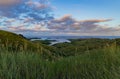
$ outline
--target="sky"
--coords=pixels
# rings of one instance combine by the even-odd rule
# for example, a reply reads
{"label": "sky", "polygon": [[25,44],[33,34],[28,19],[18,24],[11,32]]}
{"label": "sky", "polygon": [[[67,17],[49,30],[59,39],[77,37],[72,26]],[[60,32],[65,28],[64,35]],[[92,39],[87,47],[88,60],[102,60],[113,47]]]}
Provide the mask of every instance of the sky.
{"label": "sky", "polygon": [[0,0],[0,29],[22,34],[26,36],[71,36],[119,36],[120,34],[120,20],[119,16],[120,12],[120,0],[4,0]]}

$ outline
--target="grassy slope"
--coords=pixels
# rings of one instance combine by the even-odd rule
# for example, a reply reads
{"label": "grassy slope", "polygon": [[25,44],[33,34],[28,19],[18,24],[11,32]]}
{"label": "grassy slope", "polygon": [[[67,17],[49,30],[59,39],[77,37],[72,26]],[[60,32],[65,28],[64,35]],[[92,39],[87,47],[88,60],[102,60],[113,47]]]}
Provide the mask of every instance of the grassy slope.
{"label": "grassy slope", "polygon": [[66,56],[70,56],[83,54],[87,51],[89,50],[90,51],[96,49],[101,49],[105,47],[114,43],[115,41],[116,40],[104,39],[75,39],[70,41],[72,42],[70,43],[60,43],[53,46],[57,48],[60,50],[61,50],[61,55]]}
{"label": "grassy slope", "polygon": [[10,47],[19,48],[20,50],[20,46],[22,50],[22,48],[25,49],[25,43],[27,45],[31,45],[33,44],[29,42],[29,41],[18,35],[13,33],[1,30],[0,31],[0,41],[2,46],[6,47]]}
{"label": "grassy slope", "polygon": [[[20,36],[16,35],[16,34],[0,30],[0,40],[1,38],[0,44],[0,48],[6,48],[4,49],[0,49],[0,79],[119,79],[120,77],[120,53],[120,49],[116,47],[116,43],[111,46],[106,46],[106,48],[98,49],[94,49],[95,46],[101,44],[103,48],[104,44],[102,45],[101,41],[97,40],[85,40],[72,42],[72,44],[69,44],[57,45],[54,47],[50,47],[39,44],[34,44]],[[58,52],[62,50],[64,54],[68,54],[73,52],[73,54],[69,56],[69,55],[58,60],[54,61],[47,61],[43,59],[43,56],[48,56],[45,58],[48,58],[51,53],[50,51],[45,51],[43,52],[47,52],[41,56],[41,54],[34,53],[34,52],[29,49],[34,49],[39,51],[40,53],[41,51],[39,47],[44,47],[52,51]],[[81,50],[71,49],[73,48],[80,47],[79,49],[82,49],[80,46],[86,47],[85,44],[87,44],[87,47],[92,45],[94,46],[92,46],[94,50],[88,51],[90,50],[85,51],[81,51],[83,52],[82,54],[74,55],[74,52],[79,53],[80,53]],[[14,51],[17,47],[19,49],[22,47],[23,50],[27,50],[27,54],[23,51],[15,51],[15,53],[14,53],[11,51],[7,51],[5,50],[10,48],[13,49],[14,46]],[[98,44],[93,44],[96,43]],[[57,47],[58,49],[55,48]]]}
{"label": "grassy slope", "polygon": [[104,48],[105,49],[91,51],[84,54],[78,55],[80,56],[73,56],[65,58],[55,61],[48,61],[42,60],[40,56],[35,53],[26,53],[28,54],[22,53],[18,53],[14,54],[9,52],[0,53],[0,78],[3,79],[119,79],[120,77],[119,72],[120,74],[120,52],[119,54],[120,49],[115,47],[114,44],[112,47]]}
{"label": "grassy slope", "polygon": [[36,51],[41,52],[40,49],[43,49],[44,52],[44,48],[39,44],[39,45],[33,43],[26,39],[21,36],[14,33],[9,32],[1,30],[0,31],[0,46],[4,48],[4,47],[8,48],[8,50],[16,51],[17,49],[17,51],[21,50],[22,51],[26,51],[24,50],[29,51],[29,50],[32,51]]}
{"label": "grassy slope", "polygon": [[4,49],[8,51],[13,51],[14,52],[21,51],[25,52],[25,50],[28,54],[29,52],[40,53],[41,54],[43,58],[48,59],[56,59],[57,55],[57,49],[56,51],[55,47],[45,45],[40,43],[41,42],[34,43],[26,39],[21,36],[14,33],[13,33],[6,31],[0,30],[0,48],[1,52],[0,50],[1,53],[2,49]]}

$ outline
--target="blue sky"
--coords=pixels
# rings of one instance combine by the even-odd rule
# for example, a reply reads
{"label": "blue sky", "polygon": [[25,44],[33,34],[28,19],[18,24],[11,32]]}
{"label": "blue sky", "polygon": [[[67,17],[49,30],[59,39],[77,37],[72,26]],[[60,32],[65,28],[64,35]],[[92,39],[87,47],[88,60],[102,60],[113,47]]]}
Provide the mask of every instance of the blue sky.
{"label": "blue sky", "polygon": [[114,19],[114,21],[112,22],[110,22],[110,24],[115,25],[119,24],[120,18],[119,19],[120,9],[119,11],[120,7],[120,0],[52,0],[52,4],[58,9],[55,10],[55,14],[57,18],[58,17],[65,15],[63,14],[70,14],[75,18],[80,20],[93,19],[98,19],[102,18],[100,19],[104,18],[102,19],[109,18]]}
{"label": "blue sky", "polygon": [[89,36],[99,35],[103,36],[105,35],[109,36],[114,35],[118,36],[120,31],[120,20],[119,16],[120,12],[120,0],[3,0],[5,1],[0,1],[0,29],[5,30],[11,31],[16,33],[20,33],[25,35],[28,36],[49,36],[53,35],[57,36],[62,35],[70,35],[81,36],[85,35]]}

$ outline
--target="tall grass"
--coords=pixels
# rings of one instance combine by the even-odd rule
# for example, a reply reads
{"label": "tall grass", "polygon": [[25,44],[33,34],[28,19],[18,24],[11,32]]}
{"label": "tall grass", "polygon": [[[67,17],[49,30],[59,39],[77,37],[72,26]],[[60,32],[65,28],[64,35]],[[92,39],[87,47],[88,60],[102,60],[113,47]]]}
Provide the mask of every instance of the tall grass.
{"label": "tall grass", "polygon": [[24,51],[18,52],[10,52],[6,50],[2,49],[0,51],[0,79],[120,79],[120,49],[118,48],[114,45],[113,45],[100,50],[87,51],[85,54],[82,54],[78,56],[73,56],[54,61],[48,61],[41,58],[43,57],[39,54],[31,52],[22,52]]}

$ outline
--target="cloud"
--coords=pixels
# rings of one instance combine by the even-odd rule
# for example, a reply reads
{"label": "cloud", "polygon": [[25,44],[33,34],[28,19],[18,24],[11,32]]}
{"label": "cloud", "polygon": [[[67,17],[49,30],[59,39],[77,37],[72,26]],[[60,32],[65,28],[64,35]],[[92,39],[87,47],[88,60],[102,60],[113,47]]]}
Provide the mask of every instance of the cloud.
{"label": "cloud", "polygon": [[120,28],[119,26],[111,27],[107,25],[100,25],[100,23],[112,21],[114,19],[96,19],[84,20],[80,21],[82,20],[77,20],[73,18],[72,17],[72,16],[68,14],[66,15],[65,15],[62,17],[58,19],[55,19],[49,22],[48,24],[48,28],[58,32],[61,32],[61,34],[66,34],[81,35],[110,35],[114,34],[116,35],[120,35],[118,32],[120,32]]}
{"label": "cloud", "polygon": [[58,31],[62,30],[67,31],[73,31],[71,30],[76,31],[76,30],[79,31],[77,30],[82,31],[93,31],[98,29],[101,28],[99,24],[98,23],[111,21],[113,19],[99,19],[101,20],[97,19],[89,20],[80,21],[73,18],[72,17],[71,15],[64,15],[63,17],[59,19],[55,19],[49,22],[48,24],[48,28],[51,29],[58,30]]}
{"label": "cloud", "polygon": [[49,29],[60,30],[69,30],[73,28],[71,28],[74,23],[75,23],[75,19],[72,18],[71,15],[65,15],[59,19],[55,19],[51,21],[48,23],[48,27]]}
{"label": "cloud", "polygon": [[11,18],[23,19],[27,17],[33,18],[35,21],[45,21],[53,18],[52,12],[51,11],[52,7],[49,2],[48,0],[2,0],[4,1],[0,1],[0,15],[4,17]]}
{"label": "cloud", "polygon": [[46,5],[42,3],[35,1],[31,1],[31,0],[25,3],[27,4],[27,5],[31,7],[31,6],[35,8],[36,9],[44,9],[49,7],[49,5]]}
{"label": "cloud", "polygon": [[7,30],[15,32],[37,32],[44,31],[48,31],[50,30],[45,27],[39,24],[35,24],[29,27],[26,27],[22,24],[18,26],[9,26],[5,29]]}
{"label": "cloud", "polygon": [[8,6],[16,5],[14,4],[18,4],[22,1],[20,0],[0,0],[0,6],[4,7],[3,6],[5,7]]}
{"label": "cloud", "polygon": [[[98,19],[82,20],[78,20],[72,17],[71,15],[67,14],[60,18],[53,19],[45,23],[46,22],[40,22],[42,21],[35,23],[33,22],[36,20],[30,17],[28,17],[21,19],[18,20],[14,18],[12,19],[7,19],[9,18],[0,19],[3,21],[1,22],[3,26],[7,26],[5,27],[1,27],[0,29],[2,29],[10,31],[17,33],[24,33],[26,35],[40,36],[45,35],[45,36],[50,35],[50,36],[55,35],[83,35],[91,36],[98,35],[103,35],[101,36],[108,35],[120,35],[119,32],[120,32],[120,28],[119,26],[113,27],[108,26],[110,25],[101,25],[100,23],[112,21],[112,19]],[[3,18],[2,16],[1,18]]]}

